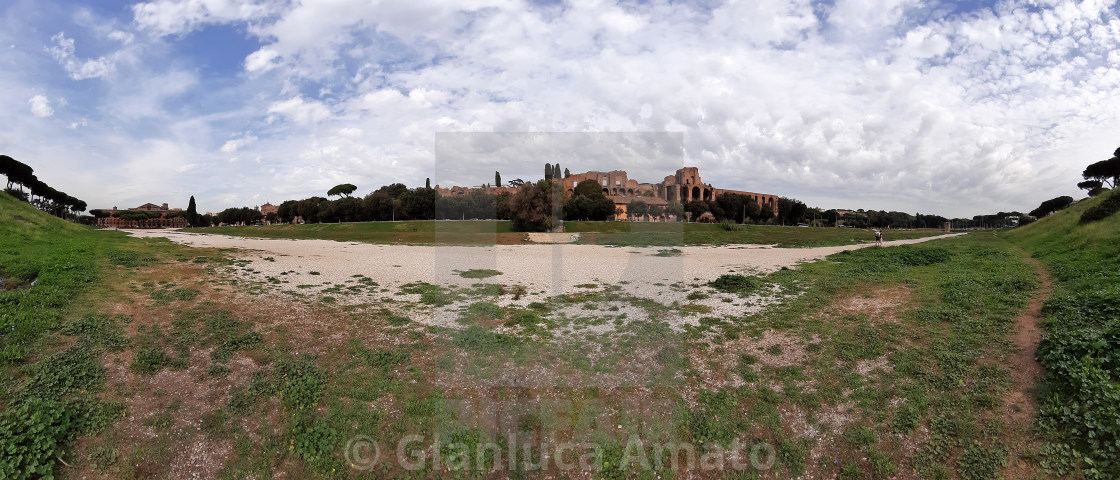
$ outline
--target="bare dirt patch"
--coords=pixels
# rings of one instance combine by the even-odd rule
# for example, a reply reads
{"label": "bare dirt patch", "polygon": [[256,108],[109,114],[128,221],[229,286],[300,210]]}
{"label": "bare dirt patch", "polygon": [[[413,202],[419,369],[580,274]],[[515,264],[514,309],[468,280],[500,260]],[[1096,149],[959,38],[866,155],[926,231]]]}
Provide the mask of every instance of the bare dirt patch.
{"label": "bare dirt patch", "polygon": [[833,313],[844,314],[866,314],[873,321],[880,321],[894,323],[899,323],[898,314],[912,302],[912,290],[904,285],[880,286],[872,286],[864,285],[840,295],[832,304]]}

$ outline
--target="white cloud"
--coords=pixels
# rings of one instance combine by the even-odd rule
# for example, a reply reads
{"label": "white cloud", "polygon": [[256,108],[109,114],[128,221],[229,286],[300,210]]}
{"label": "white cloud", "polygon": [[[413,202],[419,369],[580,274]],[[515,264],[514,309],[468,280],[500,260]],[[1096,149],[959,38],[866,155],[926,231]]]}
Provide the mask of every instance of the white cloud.
{"label": "white cloud", "polygon": [[30,111],[35,115],[41,118],[49,117],[54,114],[54,109],[51,107],[49,99],[45,96],[40,94],[32,97],[28,100],[30,107]]}
{"label": "white cloud", "polygon": [[45,48],[51,55],[64,69],[73,80],[79,80],[104,77],[113,71],[115,65],[112,59],[104,57],[93,59],[81,60],[75,56],[75,40],[66,37],[65,33],[61,32],[50,38],[56,44]]}
{"label": "white cloud", "polygon": [[327,119],[332,115],[328,107],[320,102],[314,100],[306,101],[301,97],[294,97],[290,99],[274,103],[268,108],[268,113],[273,114],[279,114],[290,119],[300,126],[308,126],[316,124]]}
{"label": "white cloud", "polygon": [[255,142],[259,139],[251,134],[245,134],[238,138],[226,141],[220,148],[220,151],[224,153],[231,154],[237,153],[238,149]]}
{"label": "white cloud", "polygon": [[245,60],[245,69],[250,72],[255,72],[267,70],[277,65],[279,55],[276,51],[268,49],[261,49],[249,55]]}
{"label": "white cloud", "polygon": [[138,3],[132,7],[135,22],[142,28],[152,31],[158,35],[171,35],[189,32],[206,23],[225,23],[257,20],[271,15],[286,2],[278,0],[249,1],[245,0],[156,0],[150,2]]}
{"label": "white cloud", "polygon": [[113,30],[115,31],[110,32],[108,36],[109,39],[114,40],[126,45],[131,43],[134,39],[134,35],[128,32],[117,30]]}

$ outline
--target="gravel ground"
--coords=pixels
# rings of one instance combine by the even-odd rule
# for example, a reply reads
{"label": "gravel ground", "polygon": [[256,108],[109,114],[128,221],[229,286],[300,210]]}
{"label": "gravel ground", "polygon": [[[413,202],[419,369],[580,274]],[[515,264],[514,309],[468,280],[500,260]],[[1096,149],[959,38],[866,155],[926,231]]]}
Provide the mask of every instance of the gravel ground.
{"label": "gravel ground", "polygon": [[[524,304],[547,297],[587,290],[590,285],[622,287],[624,293],[666,305],[694,303],[710,306],[714,315],[741,315],[762,307],[767,302],[738,299],[726,303],[718,294],[702,301],[690,302],[684,296],[724,273],[764,273],[818,259],[837,252],[867,247],[873,244],[808,248],[775,248],[759,245],[709,246],[681,246],[679,255],[657,256],[666,247],[620,247],[561,244],[543,245],[435,246],[381,245],[323,240],[266,239],[190,233],[173,230],[129,230],[136,237],[163,237],[188,246],[241,249],[234,258],[252,262],[238,272],[264,284],[269,277],[288,280],[284,290],[300,284],[333,285],[353,285],[356,274],[368,277],[386,291],[373,296],[415,301],[420,296],[398,296],[400,285],[416,282],[463,287],[481,283],[524,286],[527,294],[517,303],[504,296],[499,305]],[[432,309],[435,324],[453,323],[457,306]],[[459,273],[474,269],[499,270],[500,275],[484,278],[463,278]],[[958,234],[885,242],[887,246],[917,243]]]}

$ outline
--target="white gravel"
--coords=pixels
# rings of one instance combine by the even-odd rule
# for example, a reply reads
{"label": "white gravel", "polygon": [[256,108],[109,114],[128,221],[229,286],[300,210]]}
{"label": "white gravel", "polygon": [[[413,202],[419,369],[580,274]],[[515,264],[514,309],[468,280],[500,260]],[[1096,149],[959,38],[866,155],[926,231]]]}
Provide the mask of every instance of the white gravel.
{"label": "white gravel", "polygon": [[[524,286],[527,294],[515,303],[506,295],[500,304],[525,304],[558,295],[587,291],[586,284],[619,285],[625,294],[655,301],[664,305],[696,303],[712,308],[712,316],[741,315],[761,308],[765,302],[733,296],[730,303],[717,294],[700,301],[691,302],[684,297],[723,273],[765,273],[819,259],[841,251],[868,247],[872,244],[807,248],[775,248],[759,245],[711,246],[680,246],[680,256],[659,257],[655,254],[668,247],[619,247],[563,244],[543,245],[435,246],[381,245],[323,240],[267,239],[191,233],[166,229],[162,230],[129,230],[133,236],[146,238],[163,237],[177,243],[196,247],[237,248],[236,259],[250,261],[248,268],[236,271],[264,284],[270,276],[288,281],[277,289],[294,291],[296,285],[355,285],[355,275],[365,275],[388,291],[379,293],[364,291],[363,295],[401,300],[415,300],[418,296],[397,296],[401,285],[415,282],[464,287],[482,283]],[[464,278],[458,273],[473,269],[490,269],[501,271],[501,275],[478,279]],[[954,234],[917,239],[884,242],[889,246],[915,243],[958,235]],[[443,324],[452,320],[448,307],[443,307],[438,323]],[[300,290],[314,292],[315,288]]]}

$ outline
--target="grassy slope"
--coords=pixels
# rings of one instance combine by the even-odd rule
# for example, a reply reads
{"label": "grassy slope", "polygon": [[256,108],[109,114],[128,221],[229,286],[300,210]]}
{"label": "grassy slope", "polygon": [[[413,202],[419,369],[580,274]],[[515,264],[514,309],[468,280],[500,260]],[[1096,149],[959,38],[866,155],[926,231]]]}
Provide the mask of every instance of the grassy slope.
{"label": "grassy slope", "polygon": [[[102,402],[95,394],[103,388],[106,372],[97,359],[104,349],[83,339],[69,348],[57,333],[101,273],[102,259],[110,245],[121,240],[123,235],[101,232],[66,222],[38,211],[6,194],[0,194],[0,271],[5,287],[0,293],[0,385],[0,441],[6,450],[0,456],[0,478],[33,478],[50,475],[74,438],[95,432],[114,422],[124,412],[120,404]],[[83,334],[71,331],[76,336],[111,334],[111,329],[92,328],[96,320],[85,325],[91,327]]]}
{"label": "grassy slope", "polygon": [[[610,245],[653,245],[664,246],[710,244],[777,244],[790,247],[827,246],[870,242],[874,237],[869,230],[855,229],[776,227],[772,226],[746,226],[734,231],[722,230],[719,225],[688,223],[575,222],[565,222],[566,231],[584,234],[583,243]],[[373,222],[334,224],[282,225],[247,227],[223,227],[186,230],[193,232],[269,238],[320,239],[374,243],[439,244],[512,244],[525,243],[525,234],[513,232],[509,221],[473,221],[461,222],[403,221],[399,222]],[[918,231],[892,231],[887,233],[887,240],[917,238],[939,234],[939,231],[922,230]]]}
{"label": "grassy slope", "polygon": [[1071,473],[1088,478],[1118,478],[1120,474],[1120,381],[1120,212],[1083,226],[1079,222],[1082,212],[1104,201],[1105,194],[1083,201],[1032,224],[1005,234],[1008,239],[1028,251],[1046,265],[1055,280],[1053,297],[1044,305],[1044,331],[1038,356],[1047,372],[1039,415],[1039,425],[1049,443],[1043,448],[1043,463],[1055,474]]}

